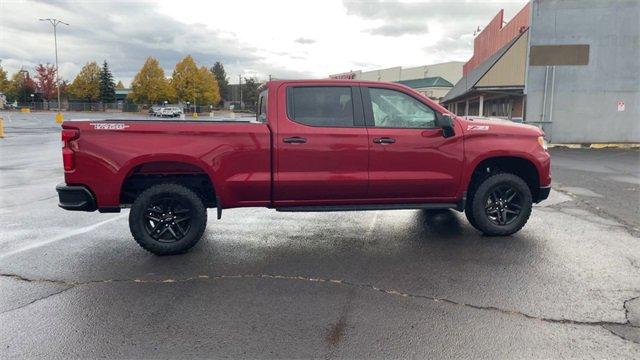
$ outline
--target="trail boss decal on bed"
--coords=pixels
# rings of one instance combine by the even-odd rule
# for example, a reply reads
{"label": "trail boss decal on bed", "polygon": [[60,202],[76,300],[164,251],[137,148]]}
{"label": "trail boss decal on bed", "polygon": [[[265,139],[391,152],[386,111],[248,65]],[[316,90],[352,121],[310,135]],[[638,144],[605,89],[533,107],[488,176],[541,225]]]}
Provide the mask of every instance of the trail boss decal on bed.
{"label": "trail boss decal on bed", "polygon": [[487,125],[468,125],[467,130],[470,131],[487,131],[489,130],[489,126]]}
{"label": "trail boss decal on bed", "polygon": [[123,130],[129,127],[130,126],[122,123],[90,123],[94,128],[96,130]]}

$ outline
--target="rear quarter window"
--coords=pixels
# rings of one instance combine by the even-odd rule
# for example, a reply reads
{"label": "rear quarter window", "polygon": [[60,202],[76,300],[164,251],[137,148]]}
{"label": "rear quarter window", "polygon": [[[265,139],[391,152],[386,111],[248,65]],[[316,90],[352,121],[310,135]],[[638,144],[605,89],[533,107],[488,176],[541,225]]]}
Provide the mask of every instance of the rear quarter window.
{"label": "rear quarter window", "polygon": [[265,123],[267,120],[267,110],[268,94],[268,90],[264,90],[259,94],[257,111],[256,114],[256,119],[258,122]]}
{"label": "rear quarter window", "polygon": [[306,86],[304,87],[289,87],[287,90],[287,114],[290,119],[298,123],[311,126],[332,127],[354,127],[354,113],[351,87],[340,86]]}

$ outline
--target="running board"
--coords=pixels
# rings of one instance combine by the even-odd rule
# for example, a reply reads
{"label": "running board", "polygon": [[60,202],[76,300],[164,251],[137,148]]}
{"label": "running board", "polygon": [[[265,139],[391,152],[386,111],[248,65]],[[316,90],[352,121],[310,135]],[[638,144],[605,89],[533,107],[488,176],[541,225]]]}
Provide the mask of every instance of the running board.
{"label": "running board", "polygon": [[459,204],[453,203],[431,203],[429,204],[384,204],[362,205],[339,205],[317,206],[280,207],[275,210],[279,212],[321,212],[354,211],[377,210],[396,210],[419,209],[435,210],[440,209],[455,209],[459,207]]}

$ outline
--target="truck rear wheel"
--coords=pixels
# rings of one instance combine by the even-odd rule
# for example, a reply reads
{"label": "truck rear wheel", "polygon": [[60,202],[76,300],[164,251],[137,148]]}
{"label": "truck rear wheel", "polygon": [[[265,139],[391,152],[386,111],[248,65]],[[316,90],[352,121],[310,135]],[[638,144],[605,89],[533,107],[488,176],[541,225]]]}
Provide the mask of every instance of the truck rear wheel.
{"label": "truck rear wheel", "polygon": [[532,197],[530,189],[523,179],[513,174],[507,173],[494,173],[479,183],[473,194],[467,211],[471,210],[467,217],[473,226],[487,235],[496,236],[507,236],[519,231],[528,221],[532,208]]}
{"label": "truck rear wheel", "polygon": [[141,193],[133,203],[129,216],[129,224],[132,235],[138,244],[147,251],[157,255],[170,255],[184,253],[195,245],[200,239],[206,227],[207,219],[207,213],[202,201],[198,195],[191,190],[181,185],[167,183],[152,186]]}

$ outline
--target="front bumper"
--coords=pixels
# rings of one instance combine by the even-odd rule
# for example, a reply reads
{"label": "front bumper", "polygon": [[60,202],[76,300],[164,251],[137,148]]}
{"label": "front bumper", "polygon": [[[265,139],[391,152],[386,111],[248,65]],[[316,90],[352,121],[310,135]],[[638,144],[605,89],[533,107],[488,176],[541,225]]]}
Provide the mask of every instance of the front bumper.
{"label": "front bumper", "polygon": [[537,203],[542,201],[548,198],[548,197],[550,193],[551,187],[550,185],[548,186],[540,187],[539,189],[537,198],[535,202]]}
{"label": "front bumper", "polygon": [[59,204],[58,206],[66,210],[79,211],[95,211],[97,208],[95,198],[86,186],[68,186],[63,183],[56,185],[56,191],[58,192],[59,200]]}

